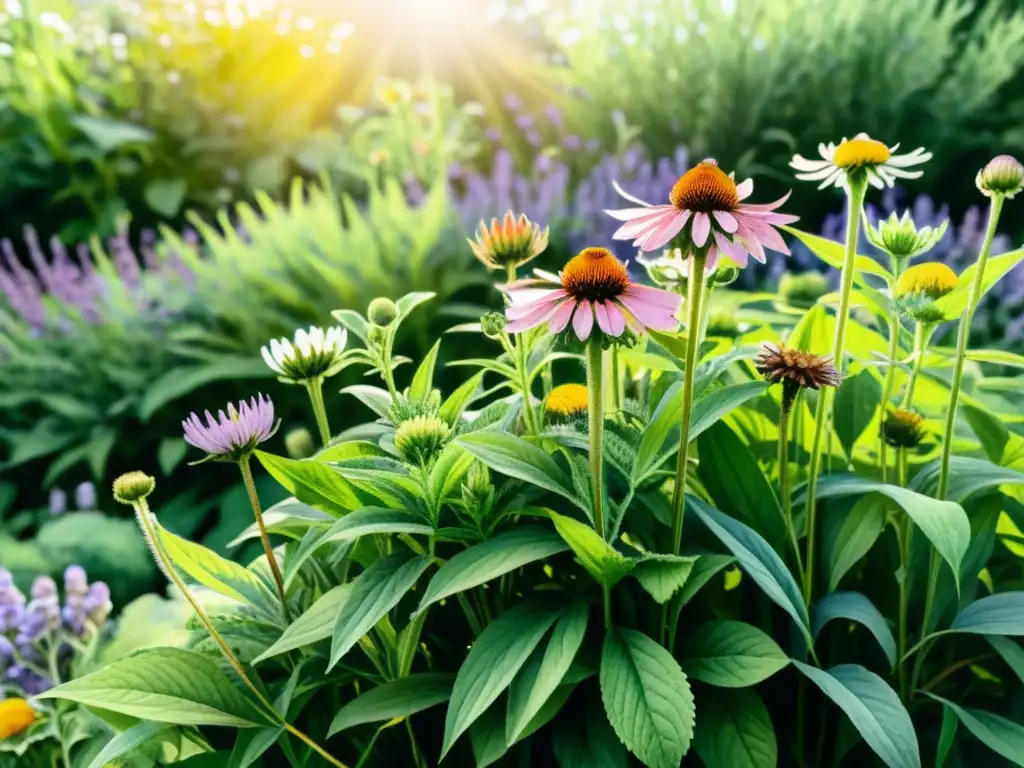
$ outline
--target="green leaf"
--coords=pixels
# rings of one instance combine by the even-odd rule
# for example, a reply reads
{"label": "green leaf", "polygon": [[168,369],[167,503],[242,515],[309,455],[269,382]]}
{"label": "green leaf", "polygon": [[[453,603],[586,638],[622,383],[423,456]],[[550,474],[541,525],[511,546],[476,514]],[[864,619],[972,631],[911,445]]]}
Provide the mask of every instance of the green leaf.
{"label": "green leaf", "polygon": [[545,600],[532,600],[520,604],[502,614],[480,634],[459,671],[447,712],[441,758],[446,754],[461,734],[475,722],[510,684],[548,630],[564,610],[564,606]]}
{"label": "green leaf", "polygon": [[689,676],[711,685],[729,688],[740,688],[756,685],[789,665],[789,659],[772,638],[758,628],[740,621],[723,620],[705,623],[687,636],[682,654],[681,664]]}
{"label": "green leaf", "polygon": [[966,728],[983,744],[1015,765],[1024,766],[1024,727],[998,715],[980,710],[963,708],[950,701],[928,693],[934,699],[953,711]]}
{"label": "green leaf", "polygon": [[809,618],[800,590],[788,569],[778,555],[765,540],[750,528],[714,509],[698,499],[688,497],[687,502],[693,511],[709,530],[736,558],[740,567],[754,580],[770,599],[786,611],[797,623],[804,635],[809,638]]}
{"label": "green leaf", "polygon": [[729,425],[720,421],[708,429],[698,440],[698,476],[717,508],[748,525],[765,538],[776,551],[785,551],[787,543],[782,511],[775,492],[761,470],[751,450]]}
{"label": "green leaf", "polygon": [[634,484],[656,467],[656,458],[672,431],[679,428],[679,416],[682,406],[684,393],[682,382],[676,382],[665,393],[640,436],[633,471]]}
{"label": "green leaf", "polygon": [[886,502],[872,494],[857,501],[846,516],[834,540],[830,542],[827,551],[829,574],[829,592],[835,591],[844,576],[868,553],[883,531],[886,523]]}
{"label": "green leaf", "polygon": [[786,342],[788,346],[807,352],[823,355],[832,352],[832,339],[827,330],[826,323],[826,313],[824,305],[817,304],[806,312],[790,333]]}
{"label": "green leaf", "polygon": [[584,602],[577,602],[560,616],[543,651],[538,647],[510,685],[504,735],[506,745],[511,745],[517,741],[561,683],[569,669],[583,641],[588,619],[588,605]]}
{"label": "green leaf", "polygon": [[392,404],[392,400],[388,391],[375,386],[365,385],[351,385],[340,390],[342,394],[352,395],[382,418],[390,418],[390,408]]}
{"label": "green leaf", "polygon": [[79,114],[71,118],[72,125],[79,130],[103,153],[109,153],[127,144],[147,144],[153,140],[154,134],[147,129],[130,123],[111,120],[106,118]]}
{"label": "green leaf", "polygon": [[696,595],[703,586],[713,577],[723,569],[731,565],[736,561],[734,557],[728,555],[710,554],[700,554],[687,581],[678,595],[672,602],[673,606],[678,606],[679,610]]}
{"label": "green leaf", "polygon": [[627,752],[611,727],[600,704],[589,697],[581,711],[572,711],[558,721],[559,726],[553,729],[553,749],[560,768],[629,768],[630,762]]}
{"label": "green leaf", "polygon": [[187,191],[187,183],[185,179],[179,178],[160,178],[150,181],[143,190],[143,198],[150,209],[166,218],[174,218],[179,212]]}
{"label": "green leaf", "polygon": [[638,560],[625,557],[604,540],[588,525],[568,517],[552,512],[548,514],[560,536],[569,546],[580,563],[597,582],[607,588],[612,587],[631,572]]}
{"label": "green leaf", "polygon": [[472,750],[476,763],[476,768],[486,768],[499,760],[509,750],[505,740],[504,717],[503,708],[500,702],[493,706],[471,726],[469,733]]}
{"label": "green leaf", "polygon": [[455,676],[447,673],[416,673],[372,688],[346,704],[337,712],[329,728],[328,738],[341,731],[360,725],[399,718],[405,718],[449,700]]}
{"label": "green leaf", "polygon": [[255,455],[270,475],[290,493],[303,502],[330,514],[337,516],[364,506],[350,483],[331,467],[312,459],[294,460],[255,450]]}
{"label": "green leaf", "polygon": [[441,405],[438,415],[451,426],[458,422],[466,407],[471,403],[479,389],[483,380],[484,373],[480,372],[461,384]]}
{"label": "green leaf", "polygon": [[409,401],[417,402],[426,398],[433,389],[433,376],[441,340],[438,340],[424,358],[416,371],[408,392]]}
{"label": "green leaf", "polygon": [[231,355],[219,355],[215,361],[195,366],[174,368],[150,383],[138,406],[138,414],[141,421],[146,422],[158,411],[171,402],[216,381],[244,379],[267,379],[274,374],[261,359]]}
{"label": "green leaf", "polygon": [[991,595],[975,601],[964,608],[954,619],[950,627],[951,631],[985,635],[1024,636],[1024,591],[1014,591]]}
{"label": "green leaf", "polygon": [[860,623],[870,631],[877,641],[890,664],[890,669],[895,669],[897,662],[897,646],[891,630],[880,612],[866,596],[857,592],[838,592],[826,596],[815,607],[812,633],[815,639],[828,622],[835,619],[845,619]]}
{"label": "green leaf", "polygon": [[[967,306],[977,270],[977,262],[964,270],[959,276],[957,288],[949,294],[938,299],[935,303],[943,312],[947,319],[953,319],[960,316]],[[995,256],[990,257],[986,263],[981,296],[988,292],[1000,279],[1024,259],[1024,248]]]}
{"label": "green leaf", "polygon": [[972,430],[978,438],[990,461],[995,462],[1000,462],[1004,454],[1004,450],[1009,439],[1009,431],[1005,424],[994,414],[965,402],[962,406],[962,412],[970,425]]}
{"label": "green leaf", "polygon": [[225,674],[216,662],[196,652],[175,648],[154,648],[143,650],[112,663],[91,674],[73,680],[40,694],[37,698],[58,698],[147,720],[180,725],[218,725],[245,728],[269,724],[268,720]]}
{"label": "green leaf", "polygon": [[157,524],[157,534],[164,548],[176,566],[194,581],[232,599],[252,605],[263,606],[267,604],[268,595],[261,581],[255,573],[232,561],[223,558],[211,550],[167,531]]}
{"label": "green leaf", "polygon": [[897,695],[879,676],[857,665],[840,665],[827,671],[793,660],[793,664],[841,708],[867,743],[889,768],[920,768],[921,762],[917,738],[909,715]]}
{"label": "green leaf", "polygon": [[253,661],[257,663],[285,652],[310,645],[321,640],[331,637],[339,610],[348,598],[354,582],[349,582],[333,588],[326,592],[306,611],[289,625],[279,639]]}
{"label": "green leaf", "polygon": [[493,431],[481,431],[464,435],[456,441],[490,468],[508,476],[519,479],[560,495],[578,505],[580,501],[576,498],[571,481],[564,473],[552,457],[540,448],[512,434]]}
{"label": "green leaf", "polygon": [[936,756],[935,768],[942,768],[945,764],[956,738],[958,721],[956,714],[949,707],[944,707],[942,723]]}
{"label": "green leaf", "polygon": [[881,400],[881,385],[871,370],[865,368],[857,374],[843,380],[835,396],[834,411],[834,430],[848,458],[852,463],[854,445],[873,418]]}
{"label": "green leaf", "polygon": [[[970,522],[962,507],[954,502],[937,500],[898,486],[880,483],[868,479],[846,474],[832,474],[819,479],[817,499],[854,495],[858,496],[873,492],[880,493],[890,498],[906,512],[929,540],[950,567],[958,590],[960,567],[970,542]],[[806,489],[800,495],[805,498]],[[793,504],[801,504],[800,499]]]}
{"label": "green leaf", "polygon": [[708,768],[775,768],[778,763],[778,751],[775,733],[768,711],[760,697],[751,689],[710,691],[700,699],[700,724],[695,733],[694,747],[698,755]]}
{"label": "green leaf", "polygon": [[283,725],[265,728],[240,731],[236,737],[235,743],[228,761],[227,768],[248,768],[255,763],[266,751],[270,749],[285,731]]}
{"label": "green leaf", "polygon": [[1004,637],[997,635],[990,635],[985,638],[999,654],[1011,669],[1023,685],[1024,683],[1024,650],[1019,643],[1009,640]]}
{"label": "green leaf", "polygon": [[329,669],[334,667],[346,653],[396,605],[430,565],[431,559],[425,556],[410,557],[404,553],[395,553],[376,562],[354,580],[348,598],[341,606],[338,612],[332,639]]}
{"label": "green leaf", "polygon": [[558,535],[551,531],[536,525],[523,525],[510,530],[458,553],[439,569],[428,585],[414,616],[425,610],[428,606],[446,597],[480,585],[532,562],[543,559],[564,551],[568,548]]}
{"label": "green leaf", "polygon": [[620,741],[648,768],[678,768],[693,739],[695,715],[694,699],[686,676],[671,654],[653,640],[638,631],[621,628],[610,628],[605,638],[600,669],[600,688],[607,716]]}
{"label": "green leaf", "polygon": [[435,530],[416,516],[408,512],[379,507],[366,507],[354,511],[335,521],[322,535],[318,546],[335,541],[349,540],[371,534],[394,534],[431,535]]}
{"label": "green leaf", "polygon": [[421,304],[432,299],[437,295],[433,292],[424,291],[422,292],[411,292],[400,298],[396,301],[399,317],[404,319],[412,310]]}
{"label": "green leaf", "polygon": [[475,457],[461,446],[455,443],[451,443],[444,448],[431,469],[428,482],[432,501],[435,509],[439,509],[446,499],[456,494],[472,465],[476,461]]}
{"label": "green leaf", "polygon": [[117,765],[116,758],[124,756],[148,742],[156,739],[162,734],[170,734],[171,730],[165,722],[142,721],[123,732],[116,734],[95,756],[89,764],[89,768],[104,768],[109,764]]}
{"label": "green leaf", "polygon": [[675,593],[685,585],[699,557],[695,556],[684,556],[665,554],[648,553],[637,562],[632,571],[633,576],[653,599],[660,604],[668,602]]}
{"label": "green leaf", "polygon": [[[961,502],[978,492],[1004,485],[1024,485],[1024,473],[1005,467],[998,466],[986,460],[967,457],[953,456],[950,462],[950,481],[947,498]],[[936,460],[920,470],[909,485],[911,489],[924,494],[933,494],[937,488],[940,465]]]}

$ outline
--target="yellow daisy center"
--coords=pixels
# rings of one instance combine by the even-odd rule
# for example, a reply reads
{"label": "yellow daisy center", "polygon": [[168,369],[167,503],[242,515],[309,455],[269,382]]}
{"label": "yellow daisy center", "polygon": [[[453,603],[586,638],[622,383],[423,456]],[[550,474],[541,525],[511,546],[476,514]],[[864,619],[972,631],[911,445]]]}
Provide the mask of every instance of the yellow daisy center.
{"label": "yellow daisy center", "polygon": [[607,249],[598,247],[585,248],[566,264],[561,275],[563,287],[577,300],[602,301],[613,298],[621,294],[629,285],[628,273],[624,265]]}
{"label": "yellow daisy center", "polygon": [[679,209],[709,213],[713,211],[734,211],[739,202],[737,187],[734,181],[720,169],[714,160],[705,160],[685,173],[673,186],[669,196],[670,203]]}
{"label": "yellow daisy center", "polygon": [[557,385],[549,394],[545,403],[545,411],[563,417],[574,416],[586,412],[588,404],[588,391],[586,386],[576,383]]}
{"label": "yellow daisy center", "polygon": [[930,262],[914,265],[907,269],[899,278],[896,285],[896,296],[901,297],[913,294],[924,294],[933,299],[937,299],[952,292],[958,286],[958,278],[955,272],[946,264],[937,262]]}
{"label": "yellow daisy center", "polygon": [[841,143],[836,149],[833,158],[834,165],[840,168],[857,168],[881,165],[887,162],[891,156],[890,151],[886,145],[881,142],[871,139],[852,139]]}
{"label": "yellow daisy center", "polygon": [[0,700],[0,739],[5,739],[15,735],[27,729],[35,721],[36,713],[24,699],[15,698]]}

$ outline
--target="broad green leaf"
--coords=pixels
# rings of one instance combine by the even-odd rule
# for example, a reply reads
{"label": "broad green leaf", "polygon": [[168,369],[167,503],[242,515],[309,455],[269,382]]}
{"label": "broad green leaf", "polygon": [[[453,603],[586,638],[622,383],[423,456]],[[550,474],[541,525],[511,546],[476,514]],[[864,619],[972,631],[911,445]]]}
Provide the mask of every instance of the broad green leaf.
{"label": "broad green leaf", "polygon": [[790,333],[786,341],[787,345],[806,352],[810,352],[821,355],[828,354],[832,348],[832,339],[826,328],[826,314],[825,307],[821,304],[817,304],[806,312]]}
{"label": "broad green leaf", "polygon": [[795,621],[805,636],[809,637],[809,619],[800,589],[782,560],[766,541],[750,528],[698,500],[688,496],[687,501],[690,508],[711,532],[736,558],[740,567],[754,580],[770,599],[786,611]]}
{"label": "broad green leaf", "polygon": [[457,493],[472,465],[476,461],[475,457],[464,448],[456,443],[450,443],[443,450],[431,469],[428,482],[434,508],[440,508],[444,500]]}
{"label": "broad green leaf", "polygon": [[1024,766],[1024,727],[1001,716],[981,710],[963,708],[952,702],[929,693],[931,697],[953,711],[966,728],[983,744],[1015,765]]}
{"label": "broad green leaf", "polygon": [[844,619],[860,623],[869,630],[878,642],[890,664],[891,669],[895,668],[897,661],[897,646],[891,630],[880,612],[866,596],[857,592],[838,592],[826,596],[815,606],[812,632],[815,640],[827,622],[836,619]]}
{"label": "broad green leaf", "polygon": [[[336,518],[298,500],[292,496],[263,511],[263,520],[268,532],[282,535],[300,541],[311,527],[325,527]],[[254,521],[229,543],[228,547],[233,547],[247,540],[260,537],[259,525]]]}
{"label": "broad green leaf", "polygon": [[698,476],[717,508],[748,525],[765,538],[776,551],[784,551],[788,547],[782,511],[776,495],[749,448],[734,430],[723,421],[710,427],[698,440]]}
{"label": "broad green leaf", "polygon": [[[977,262],[964,270],[959,277],[957,288],[949,294],[938,299],[935,303],[943,312],[947,319],[955,319],[963,313],[967,306],[977,270]],[[1024,259],[1024,248],[995,256],[990,257],[985,266],[985,272],[982,283],[982,297],[1006,274]]]}
{"label": "broad green leaf", "polygon": [[257,575],[239,564],[221,557],[211,550],[167,531],[158,525],[157,534],[164,548],[177,568],[198,583],[234,600],[252,605],[261,606],[266,604],[268,595]]}
{"label": "broad green leaf", "polygon": [[949,707],[944,707],[942,723],[936,754],[935,768],[943,768],[956,738],[958,721],[956,714]]}
{"label": "broad green leaf", "polygon": [[582,711],[568,712],[566,718],[559,718],[558,726],[553,729],[552,744],[559,768],[629,768],[630,760],[625,748],[612,729],[600,704],[591,697],[585,703]]}
{"label": "broad green leaf", "polygon": [[502,614],[487,627],[476,640],[458,673],[446,717],[441,759],[448,752],[460,735],[476,721],[509,685],[552,625],[563,612],[564,606],[553,601],[532,600],[520,604]]}
{"label": "broad green leaf", "polygon": [[580,563],[597,582],[609,589],[633,570],[637,561],[621,554],[602,538],[588,525],[568,517],[550,511],[548,515],[553,522],[558,533],[570,547]]}
{"label": "broad green leaf", "polygon": [[228,761],[227,768],[248,768],[255,763],[266,751],[270,749],[285,731],[283,725],[258,729],[251,729],[239,732],[236,737],[235,743]]}
{"label": "broad green leaf", "polygon": [[843,710],[865,741],[889,768],[921,768],[919,744],[910,717],[896,693],[878,676],[858,665],[840,665],[827,671],[793,660],[794,665]]}
{"label": "broad green leaf", "polygon": [[999,654],[1015,674],[1022,684],[1024,684],[1024,650],[1019,643],[998,635],[990,635],[985,638]]}
{"label": "broad green leaf", "polygon": [[[967,457],[953,456],[950,463],[950,481],[947,498],[961,502],[981,491],[1005,485],[1024,485],[1024,473],[1005,467],[998,466],[986,460]],[[920,493],[933,494],[937,488],[940,462],[936,461],[921,469],[911,482],[910,488]]]}
{"label": "broad green leaf", "polygon": [[89,768],[104,768],[109,764],[116,764],[116,759],[126,755],[149,741],[156,740],[158,736],[170,734],[171,730],[165,722],[142,721],[125,731],[115,735],[92,760],[89,764]]}
{"label": "broad green leaf", "polygon": [[771,637],[758,628],[740,621],[723,620],[709,622],[690,632],[685,639],[681,663],[689,676],[711,685],[729,688],[741,688],[756,685],[789,665],[789,659]]}
{"label": "broad green leaf", "polygon": [[486,768],[492,765],[508,752],[505,736],[505,713],[501,702],[497,702],[470,727],[469,734],[473,755],[476,762],[476,768]]}
{"label": "broad green leaf", "polygon": [[829,592],[835,591],[842,579],[870,550],[885,528],[886,518],[886,502],[872,494],[857,501],[847,514],[833,541],[829,542],[827,553],[829,576]]}
{"label": "broad green leaf", "polygon": [[441,340],[438,340],[424,358],[415,373],[408,391],[408,397],[411,402],[417,402],[427,397],[433,389],[433,376]]}
{"label": "broad green leaf", "polygon": [[601,695],[609,721],[622,743],[648,768],[677,768],[688,750],[694,733],[695,705],[687,677],[670,653],[646,635],[631,629],[610,628],[606,636],[601,659],[600,680]]}
{"label": "broad green leaf", "polygon": [[480,372],[470,378],[462,384],[442,403],[438,415],[450,425],[457,423],[465,409],[473,400],[483,381],[484,373]]}
{"label": "broad green leaf", "polygon": [[345,461],[351,459],[374,457],[383,457],[388,455],[379,446],[367,440],[348,440],[348,441],[332,444],[318,451],[312,458],[326,464]]}
{"label": "broad green leaf", "polygon": [[1004,454],[1004,450],[1009,439],[1009,431],[1005,424],[994,414],[984,409],[976,407],[968,403],[963,403],[961,412],[966,418],[972,430],[978,438],[989,460],[993,462],[1000,462]]}
{"label": "broad green leaf", "polygon": [[676,592],[685,585],[698,559],[698,556],[684,556],[665,554],[647,553],[637,562],[632,571],[632,575],[652,598],[661,605],[668,602]]}
{"label": "broad green leaf", "polygon": [[656,465],[656,458],[673,430],[678,428],[684,393],[681,381],[673,384],[663,396],[640,437],[634,464],[633,476],[634,482],[646,476]]}
{"label": "broad green leaf", "polygon": [[390,408],[392,404],[392,400],[388,391],[380,388],[368,385],[352,385],[341,390],[342,394],[352,395],[382,418],[390,418]]}
{"label": "broad green leaf", "polygon": [[351,485],[334,469],[318,461],[310,459],[295,460],[277,456],[260,451],[255,451],[255,455],[270,475],[290,493],[303,502],[335,516],[357,509],[363,505]]}
{"label": "broad green leaf", "polygon": [[[815,255],[828,265],[838,270],[842,270],[845,257],[845,245],[841,243],[788,226],[784,226],[785,230],[799,239]],[[887,280],[893,277],[885,267],[870,257],[857,254],[854,261],[855,273],[858,284],[863,284],[863,278],[861,273],[868,274]]]}
{"label": "broad green leaf", "polygon": [[700,554],[686,582],[676,598],[672,602],[673,606],[678,605],[680,609],[695,596],[708,581],[723,569],[735,563],[736,559],[730,555],[708,554]]}
{"label": "broad green leaf", "polygon": [[339,609],[333,633],[329,669],[334,667],[346,653],[396,605],[430,565],[431,559],[425,556],[408,557],[405,553],[396,553],[376,562],[354,580],[347,599]]}
{"label": "broad green leaf", "polygon": [[446,597],[480,585],[532,562],[546,558],[569,549],[563,540],[553,531],[534,525],[521,525],[458,553],[437,571],[427,587],[414,616],[425,610],[428,606]]}
{"label": "broad green leaf", "polygon": [[337,712],[330,726],[328,737],[352,727],[369,723],[407,717],[446,701],[450,698],[455,677],[446,673],[418,673],[373,687],[346,704]]}
{"label": "broad green leaf", "polygon": [[216,662],[196,652],[177,648],[155,648],[143,650],[112,663],[91,674],[70,681],[41,694],[37,698],[63,699],[147,720],[180,725],[217,725],[244,728],[270,724],[269,720],[239,689],[226,675]]}
{"label": "broad green leaf", "polygon": [[512,434],[492,431],[480,431],[458,437],[457,442],[492,469],[501,473],[527,482],[562,496],[578,505],[580,501],[576,498],[571,481],[564,473],[552,457],[540,448]]}
{"label": "broad green leaf", "polygon": [[424,291],[422,292],[411,292],[400,298],[395,302],[398,309],[399,317],[403,319],[414,309],[421,304],[434,298],[437,293]]}
{"label": "broad green leaf", "polygon": [[749,689],[732,690],[713,690],[700,697],[699,724],[694,737],[694,747],[698,755],[708,768],[775,768],[778,763],[778,750],[774,728],[767,709],[757,693]]}
{"label": "broad green leaf", "polygon": [[979,599],[965,607],[954,619],[950,627],[951,631],[985,635],[1024,636],[1024,591],[1013,591],[996,594]]}
{"label": "broad green leaf", "polygon": [[143,189],[143,198],[150,209],[166,218],[174,218],[179,212],[187,191],[187,180],[180,178],[156,178],[149,182]]}
{"label": "broad green leaf", "polygon": [[[859,496],[873,492],[880,493],[890,498],[904,510],[930,541],[952,570],[958,591],[960,567],[970,542],[970,522],[962,507],[954,502],[937,500],[898,486],[881,483],[857,476],[844,474],[835,474],[822,477],[818,482],[817,499],[855,495]],[[806,496],[806,488],[801,494],[803,500]],[[801,504],[802,500],[793,503]]]}
{"label": "broad green leaf", "polygon": [[310,645],[331,636],[339,610],[347,599],[353,583],[349,582],[333,588],[325,593],[307,610],[287,627],[279,639],[253,661],[257,663],[285,652]]}
{"label": "broad green leaf", "polygon": [[843,380],[835,396],[834,409],[834,430],[848,458],[852,463],[854,444],[872,420],[881,400],[881,385],[870,370],[865,368],[855,375]]}
{"label": "broad green leaf", "polygon": [[507,713],[504,732],[505,743],[509,745],[517,742],[527,727],[559,686],[569,669],[583,641],[588,619],[588,607],[586,602],[577,602],[560,616],[543,651],[538,647],[512,682],[509,689]]}
{"label": "broad green leaf", "polygon": [[154,134],[146,128],[126,122],[117,121],[106,118],[82,114],[78,114],[71,117],[70,121],[72,125],[83,133],[85,137],[104,153],[111,152],[125,145],[134,144],[147,144],[154,140]]}

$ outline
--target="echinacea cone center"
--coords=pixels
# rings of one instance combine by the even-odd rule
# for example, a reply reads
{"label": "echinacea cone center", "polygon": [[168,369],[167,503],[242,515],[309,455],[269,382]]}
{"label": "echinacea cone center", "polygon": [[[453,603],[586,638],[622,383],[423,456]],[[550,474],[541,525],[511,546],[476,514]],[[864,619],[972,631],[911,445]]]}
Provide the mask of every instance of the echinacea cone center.
{"label": "echinacea cone center", "polygon": [[563,288],[577,300],[602,301],[616,297],[626,290],[629,285],[628,273],[624,265],[607,249],[594,247],[585,249],[571,259],[564,267],[561,275]]}
{"label": "echinacea cone center", "polygon": [[570,416],[586,412],[588,405],[588,391],[586,386],[576,383],[571,383],[558,386],[552,389],[545,402],[545,410],[560,416]]}
{"label": "echinacea cone center", "polygon": [[714,211],[734,211],[739,203],[738,191],[735,182],[717,166],[716,161],[708,160],[700,163],[685,173],[674,185],[669,196],[670,202],[679,209],[710,213]]}
{"label": "echinacea cone center", "polygon": [[868,166],[876,166],[886,163],[891,157],[890,151],[886,145],[881,142],[871,139],[852,139],[841,143],[836,149],[833,158],[834,165],[839,168],[858,168]]}

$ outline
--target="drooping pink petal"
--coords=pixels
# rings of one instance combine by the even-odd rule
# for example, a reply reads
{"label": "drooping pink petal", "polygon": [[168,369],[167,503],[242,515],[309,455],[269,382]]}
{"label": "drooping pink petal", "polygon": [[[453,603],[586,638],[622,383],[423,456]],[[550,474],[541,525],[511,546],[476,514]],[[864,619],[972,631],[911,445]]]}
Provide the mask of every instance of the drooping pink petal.
{"label": "drooping pink petal", "polygon": [[654,211],[665,206],[651,206],[647,207],[618,209],[605,209],[604,212],[611,217],[620,221],[632,221],[638,218],[642,218],[650,214]]}
{"label": "drooping pink petal", "polygon": [[723,254],[739,267],[745,267],[748,262],[748,254],[744,247],[733,239],[722,233],[716,232],[715,235],[716,243]]}
{"label": "drooping pink petal", "polygon": [[632,296],[622,293],[618,298],[619,303],[640,323],[645,327],[663,330],[669,330],[678,327],[678,322],[671,312],[655,305],[649,304]]}
{"label": "drooping pink petal", "polygon": [[605,302],[595,301],[593,305],[596,317],[597,324],[600,330],[606,334],[610,334],[610,324],[608,316],[607,306]]}
{"label": "drooping pink petal", "polygon": [[748,242],[752,236],[765,246],[780,253],[789,254],[789,250],[781,236],[772,226],[752,217],[742,217],[741,222],[741,236]]}
{"label": "drooping pink petal", "polygon": [[643,234],[651,232],[659,227],[664,221],[678,213],[678,209],[670,206],[664,208],[648,209],[648,214],[628,222],[618,228],[613,235],[613,239],[635,239]]}
{"label": "drooping pink petal", "polygon": [[646,252],[658,250],[668,243],[682,230],[690,216],[690,211],[674,209],[667,213],[656,228],[634,242],[634,246]]}
{"label": "drooping pink petal", "polygon": [[713,213],[714,218],[722,229],[728,233],[734,233],[738,227],[738,224],[735,217],[728,212],[715,210]]}
{"label": "drooping pink petal", "polygon": [[631,283],[624,293],[634,296],[638,299],[658,306],[670,310],[674,312],[678,310],[681,303],[681,296],[672,292],[635,283]]}
{"label": "drooping pink petal", "polygon": [[694,213],[691,235],[694,243],[697,247],[702,247],[706,242],[711,229],[711,225],[710,218],[707,213],[701,212]]}
{"label": "drooping pink petal", "polygon": [[621,336],[625,329],[626,320],[619,306],[612,302],[606,303],[609,326],[608,333],[615,338]]}
{"label": "drooping pink petal", "polygon": [[558,308],[550,320],[548,328],[551,333],[556,334],[561,333],[567,326],[571,317],[576,304],[572,299],[566,299]]}
{"label": "drooping pink petal", "polygon": [[594,322],[594,314],[592,306],[589,301],[581,301],[577,306],[576,312],[573,317],[573,327],[576,334],[580,341],[585,341],[589,338]]}
{"label": "drooping pink petal", "polygon": [[521,332],[544,322],[551,318],[558,309],[558,304],[550,301],[540,301],[532,305],[529,311],[522,314],[513,319],[511,318],[506,326],[506,330],[511,333]]}
{"label": "drooping pink petal", "polygon": [[540,307],[550,306],[560,301],[566,294],[564,290],[560,289],[545,292],[545,293],[530,301],[523,303],[516,303],[510,306],[506,310],[506,314],[509,320],[517,320],[534,312]]}
{"label": "drooping pink petal", "polygon": [[[776,209],[786,202],[791,195],[791,190],[774,202],[763,204],[759,204],[743,203],[737,206],[736,213],[751,213],[768,211],[772,211]],[[829,169],[830,174],[833,169]],[[822,176],[817,178],[824,178]]]}

